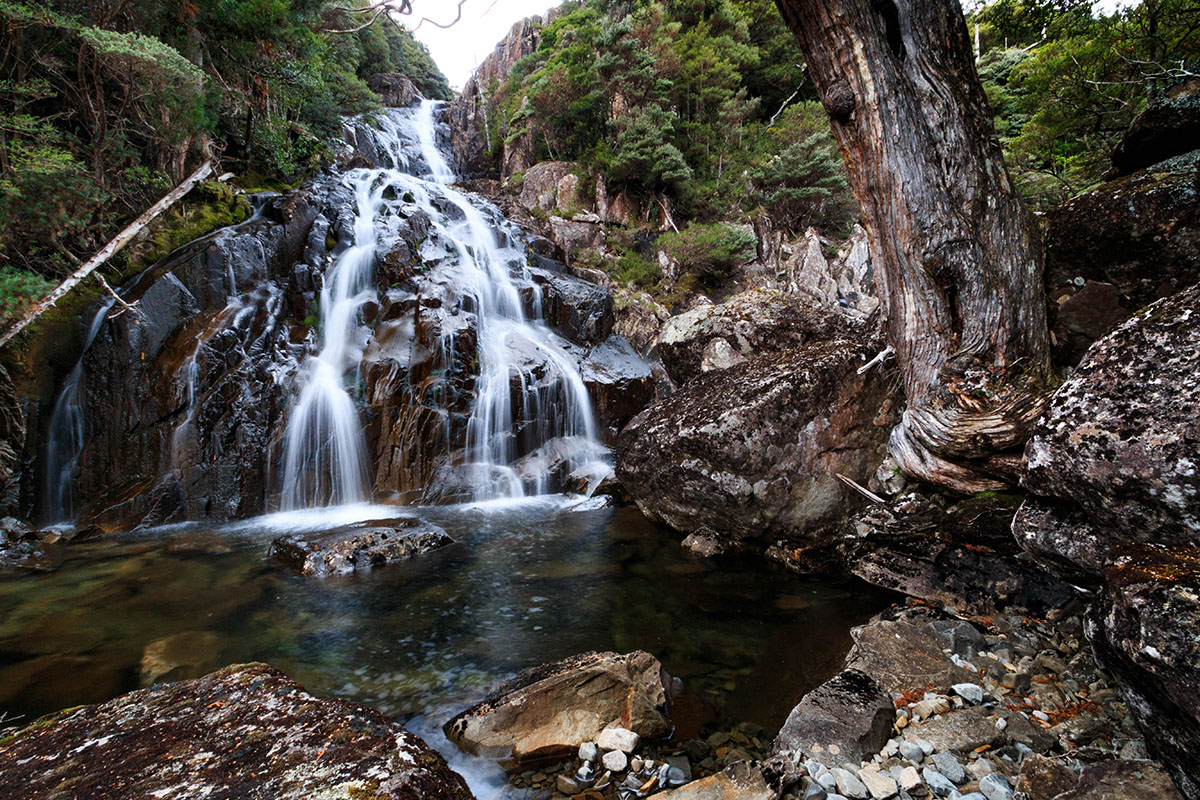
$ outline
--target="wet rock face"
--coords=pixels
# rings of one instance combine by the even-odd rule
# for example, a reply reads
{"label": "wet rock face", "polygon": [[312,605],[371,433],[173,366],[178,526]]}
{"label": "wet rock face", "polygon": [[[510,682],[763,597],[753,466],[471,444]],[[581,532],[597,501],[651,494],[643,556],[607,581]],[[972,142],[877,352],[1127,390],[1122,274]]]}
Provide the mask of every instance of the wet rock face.
{"label": "wet rock face", "polygon": [[[1132,541],[1171,546],[1193,546],[1200,541],[1200,472],[1195,461],[1200,449],[1200,285],[1157,303],[1125,323],[1092,348],[1076,372],[1057,391],[1026,447],[1028,470],[1022,481],[1027,490],[1044,498],[1020,512],[1015,528],[1022,545],[1032,552],[1058,558],[1073,557],[1078,568],[1097,575],[1105,566],[1107,549]],[[1075,538],[1061,528],[1076,510],[1077,545],[1064,552],[1060,548],[1065,539]]]}
{"label": "wet rock face", "polygon": [[271,552],[275,559],[302,574],[320,577],[335,574],[344,574],[391,562],[403,560],[447,546],[454,542],[445,531],[437,526],[416,518],[389,520],[387,526],[352,527],[305,534],[293,534],[280,537],[272,541]]}
{"label": "wet rock face", "polygon": [[318,200],[307,192],[271,200],[261,219],[196,242],[144,277],[130,292],[139,313],[126,313],[106,323],[85,358],[86,428],[92,434],[80,458],[80,492],[88,501],[79,523],[112,529],[198,518],[223,519],[248,516],[262,512],[275,483],[274,468],[288,400],[287,383],[298,367],[309,329],[296,321],[313,296],[312,271],[324,263],[325,236],[311,236],[319,221]]}
{"label": "wet rock face", "polygon": [[21,443],[25,441],[26,431],[26,421],[13,384],[6,370],[0,365],[0,514],[11,514],[16,512],[18,501],[18,479],[20,468],[20,457]]}
{"label": "wet rock face", "polygon": [[1200,549],[1179,547],[1170,549],[1137,545],[1120,550],[1105,571],[1106,587],[1100,600],[1092,606],[1088,616],[1088,632],[1099,662],[1122,683],[1129,706],[1146,736],[1149,752],[1163,761],[1186,797],[1200,797],[1200,764],[1195,755],[1200,752],[1200,698],[1195,690],[1200,683],[1200,643],[1195,635],[1200,628]]}
{"label": "wet rock face", "polygon": [[645,740],[667,737],[673,728],[668,715],[670,679],[656,658],[639,650],[625,656],[614,653],[588,653],[529,669],[497,687],[484,701],[452,718],[445,726],[446,735],[466,751],[481,755],[513,759],[519,762],[532,758],[564,756],[574,753],[583,743],[596,740],[604,729],[617,727],[629,729]]}
{"label": "wet rock face", "polygon": [[1158,299],[1172,295],[1200,280],[1200,151],[1193,151],[1108,183],[1070,200],[1048,215],[1046,286],[1051,307],[1051,325],[1061,361],[1075,363],[1090,343],[1133,312]]}
{"label": "wet rock face", "polygon": [[0,742],[0,759],[7,765],[0,773],[0,794],[13,797],[57,797],[68,774],[72,796],[120,799],[157,796],[264,797],[287,799],[372,797],[393,800],[467,800],[471,795],[462,778],[449,769],[443,758],[396,722],[368,708],[342,700],[318,700],[281,673],[262,663],[231,666],[204,677],[131,693],[101,705],[81,707],[46,717]]}
{"label": "wet rock face", "polygon": [[589,349],[580,361],[581,375],[591,397],[605,440],[612,444],[626,423],[648,406],[654,400],[656,389],[650,365],[634,351],[633,346],[622,336],[611,336],[601,344]]}
{"label": "wet rock face", "polygon": [[[775,341],[804,341],[804,345],[757,356],[742,363],[699,376],[634,418],[622,432],[617,445],[617,473],[644,513],[687,534],[705,525],[719,535],[735,540],[778,539],[809,545],[830,543],[838,526],[862,501],[835,476],[839,472],[863,484],[878,464],[890,419],[889,383],[878,368],[859,376],[856,369],[881,348],[881,340],[869,325],[798,305],[794,312],[806,321],[779,333]],[[681,356],[676,354],[677,374],[688,374],[680,366],[694,362]],[[698,356],[703,350],[689,345],[686,352]]]}
{"label": "wet rock face", "polygon": [[561,265],[547,259],[535,257],[533,261],[543,266],[531,266],[530,273],[532,280],[542,288],[542,312],[547,323],[560,331],[575,344],[583,345],[596,344],[603,341],[613,332],[613,298],[605,288],[564,273]]}
{"label": "wet rock face", "polygon": [[883,748],[889,737],[894,719],[894,707],[890,697],[869,675],[849,668],[807,694],[792,711],[772,745],[772,751],[800,751],[812,758],[831,764],[859,764]]}

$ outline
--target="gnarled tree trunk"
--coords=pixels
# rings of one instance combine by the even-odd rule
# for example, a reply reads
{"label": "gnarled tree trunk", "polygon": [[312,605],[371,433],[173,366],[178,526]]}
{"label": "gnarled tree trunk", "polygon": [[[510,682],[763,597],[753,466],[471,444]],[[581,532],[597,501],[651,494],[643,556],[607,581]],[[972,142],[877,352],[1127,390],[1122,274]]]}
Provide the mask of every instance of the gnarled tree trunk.
{"label": "gnarled tree trunk", "polygon": [[957,0],[777,0],[777,5],[800,44],[831,121],[870,235],[880,297],[885,305],[890,339],[902,371],[908,406],[889,443],[893,456],[905,473],[958,491],[971,492],[1004,486],[1020,464],[1018,450],[1044,406],[1050,375],[1040,239],[1006,172],[983,91],[976,73],[965,23]]}

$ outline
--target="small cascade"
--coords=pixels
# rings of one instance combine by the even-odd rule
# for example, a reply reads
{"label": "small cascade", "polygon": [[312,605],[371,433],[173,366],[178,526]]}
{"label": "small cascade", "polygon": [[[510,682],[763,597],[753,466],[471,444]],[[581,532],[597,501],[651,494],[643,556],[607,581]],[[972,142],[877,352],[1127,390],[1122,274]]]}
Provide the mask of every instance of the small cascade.
{"label": "small cascade", "polygon": [[[541,290],[530,278],[522,235],[497,210],[452,188],[455,176],[437,145],[436,102],[426,101],[416,108],[387,112],[378,119],[374,140],[390,167],[352,170],[344,179],[355,192],[354,243],[334,258],[320,295],[321,353],[309,359],[302,372],[302,388],[286,429],[283,509],[361,502],[369,498],[369,477],[362,426],[351,390],[359,380],[368,330],[359,323],[363,305],[378,298],[371,286],[380,232],[387,230],[390,216],[421,217],[429,221],[429,234],[420,246],[420,295],[441,297],[440,362],[448,369],[467,363],[476,371],[471,410],[454,471],[470,497],[481,501],[562,491],[561,478],[567,475],[590,490],[610,468],[607,449],[599,443],[590,398],[569,345],[541,320]],[[454,353],[464,327],[473,325],[477,353]]]}
{"label": "small cascade", "polygon": [[323,350],[305,364],[302,389],[285,434],[285,470],[282,500],[284,510],[362,502],[368,498],[368,474],[365,442],[356,406],[347,388],[347,374],[356,375],[362,356],[363,344],[359,329],[359,313],[364,304],[376,296],[371,286],[376,244],[375,223],[387,183],[380,170],[356,170],[346,175],[355,193],[354,243],[339,255],[325,275],[319,303]]}
{"label": "small cascade", "polygon": [[114,297],[106,297],[89,326],[81,356],[69,374],[57,399],[48,425],[45,458],[44,489],[42,503],[42,522],[47,525],[70,525],[78,512],[76,490],[76,473],[85,435],[82,383],[84,358],[115,301]]}

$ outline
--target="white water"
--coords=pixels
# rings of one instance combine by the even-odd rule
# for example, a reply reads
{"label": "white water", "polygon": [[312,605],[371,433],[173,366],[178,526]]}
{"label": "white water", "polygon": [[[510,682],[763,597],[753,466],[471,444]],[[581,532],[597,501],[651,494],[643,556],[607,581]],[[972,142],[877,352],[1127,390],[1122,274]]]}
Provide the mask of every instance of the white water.
{"label": "white water", "polygon": [[[541,315],[541,291],[529,279],[527,259],[517,232],[495,213],[490,221],[467,197],[450,185],[456,178],[436,144],[435,102],[427,101],[417,108],[391,112],[380,118],[377,140],[393,161],[391,168],[353,171],[345,177],[357,194],[354,245],[336,258],[320,297],[324,350],[308,364],[305,383],[287,431],[283,509],[361,502],[370,496],[361,424],[346,381],[356,379],[363,350],[358,314],[363,304],[376,295],[369,285],[377,238],[375,222],[392,208],[383,198],[389,186],[433,221],[421,257],[436,266],[456,294],[446,306],[473,311],[477,331],[479,370],[462,468],[476,501],[539,495],[560,488],[552,484],[561,464],[593,489],[599,475],[608,473],[607,450],[599,443],[591,403],[577,365],[562,340],[539,319],[525,318],[518,280],[530,297],[535,318]],[[453,360],[453,322],[447,318],[441,339],[445,364]]]}
{"label": "white water", "polygon": [[[82,377],[84,356],[82,354],[67,378],[54,406],[47,431],[42,518],[46,525],[66,525],[73,522],[78,511],[76,507],[76,472],[85,437],[83,409]],[[108,313],[115,303],[115,298],[107,297],[95,315],[87,333],[82,352],[85,356]]]}

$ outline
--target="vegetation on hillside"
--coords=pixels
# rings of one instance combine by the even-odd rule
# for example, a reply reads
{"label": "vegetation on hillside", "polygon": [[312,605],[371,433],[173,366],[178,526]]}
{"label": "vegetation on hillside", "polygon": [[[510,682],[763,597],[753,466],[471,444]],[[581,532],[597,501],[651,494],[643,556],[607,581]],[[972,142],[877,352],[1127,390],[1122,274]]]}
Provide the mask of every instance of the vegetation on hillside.
{"label": "vegetation on hillside", "polygon": [[[251,184],[289,184],[301,180],[330,156],[329,142],[340,135],[341,115],[377,109],[380,100],[365,82],[374,73],[405,73],[427,97],[450,98],[450,88],[423,46],[384,15],[358,31],[364,17],[331,0],[0,0],[0,271],[0,309],[10,313],[48,280],[60,278],[210,155],[219,155],[225,169],[237,171]],[[200,214],[183,212],[179,224],[193,227],[196,216],[222,224],[228,203]]]}
{"label": "vegetation on hillside", "polygon": [[683,220],[735,219],[767,206],[784,229],[801,231],[809,225],[845,226],[850,197],[825,119],[805,74],[793,39],[771,0],[577,0],[563,4],[562,13],[544,28],[538,51],[517,64],[503,86],[486,88],[503,112],[493,116],[492,145],[497,151],[502,142],[530,134],[535,157],[577,161],[605,178],[611,194],[625,190],[645,199],[664,197]]}
{"label": "vegetation on hillside", "polygon": [[972,35],[978,25],[981,50],[978,68],[995,115],[996,126],[1010,170],[1031,206],[1046,209],[1097,184],[1110,167],[1110,155],[1132,120],[1144,109],[1150,98],[1186,77],[1200,77],[1200,5],[1193,0],[1145,0],[1113,14],[1097,13],[1089,0],[996,0],[979,8],[969,18]]}

